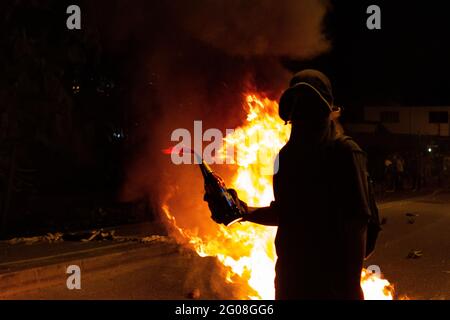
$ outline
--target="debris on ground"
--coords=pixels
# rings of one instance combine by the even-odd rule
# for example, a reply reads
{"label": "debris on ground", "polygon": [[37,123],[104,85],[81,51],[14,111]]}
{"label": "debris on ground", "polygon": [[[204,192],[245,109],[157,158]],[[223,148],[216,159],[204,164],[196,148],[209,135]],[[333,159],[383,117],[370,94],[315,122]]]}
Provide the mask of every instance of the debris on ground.
{"label": "debris on ground", "polygon": [[423,251],[421,250],[412,250],[408,253],[407,258],[410,259],[417,259],[423,256]]}
{"label": "debris on ground", "polygon": [[62,236],[64,235],[61,233],[47,233],[47,234],[43,236],[25,237],[20,237],[11,239],[6,242],[11,245],[24,244],[29,245],[34,244],[40,242],[46,242],[50,243],[59,242],[63,241]]}
{"label": "debris on ground", "polygon": [[48,233],[43,237],[45,241],[50,242],[58,242],[63,241],[63,233],[58,232],[56,233]]}
{"label": "debris on ground", "polygon": [[420,216],[418,214],[410,213],[406,213],[406,216],[409,217],[415,217]]}
{"label": "debris on ground", "polygon": [[34,237],[24,238],[18,237],[20,238],[14,238],[7,241],[7,243],[12,245],[19,244],[33,244],[37,242],[41,241],[41,237]]}
{"label": "debris on ground", "polygon": [[114,240],[115,234],[115,230],[109,231],[103,231],[103,229],[99,229],[101,230],[96,230],[92,231],[92,233],[88,238],[80,240],[83,242],[96,241],[110,240]]}
{"label": "debris on ground", "polygon": [[154,241],[161,242],[170,242],[171,240],[170,238],[166,236],[153,235],[151,236],[140,238],[140,242],[145,243],[156,242]]}
{"label": "debris on ground", "polygon": [[154,235],[137,237],[137,236],[115,236],[116,230],[107,231],[100,229],[98,230],[70,233],[49,233],[43,236],[13,238],[5,242],[11,245],[21,244],[25,244],[29,245],[41,242],[47,243],[51,243],[67,241],[78,242],[107,241],[151,243],[156,242],[173,242],[173,240],[166,236]]}
{"label": "debris on ground", "polygon": [[410,224],[414,224],[415,222],[415,218],[419,216],[418,214],[410,213],[408,213],[404,214],[406,215],[408,223]]}

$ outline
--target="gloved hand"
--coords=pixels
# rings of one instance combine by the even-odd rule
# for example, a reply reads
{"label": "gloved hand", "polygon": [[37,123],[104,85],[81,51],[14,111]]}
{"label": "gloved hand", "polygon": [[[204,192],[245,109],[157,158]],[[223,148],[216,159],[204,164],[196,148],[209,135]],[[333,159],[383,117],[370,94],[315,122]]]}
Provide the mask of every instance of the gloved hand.
{"label": "gloved hand", "polygon": [[244,215],[248,213],[248,206],[244,201],[240,200],[236,191],[236,190],[229,188],[231,189],[227,189],[227,190],[232,196],[238,206],[239,209],[242,215]]}
{"label": "gloved hand", "polygon": [[[223,223],[226,224],[225,217],[230,214],[229,212],[229,208],[225,206],[221,200],[213,197],[208,193],[204,193],[204,199],[207,203],[211,213],[211,217],[215,222],[219,224]],[[242,216],[248,213],[248,207],[246,203],[238,198],[237,192],[233,189],[227,189],[237,205]]]}

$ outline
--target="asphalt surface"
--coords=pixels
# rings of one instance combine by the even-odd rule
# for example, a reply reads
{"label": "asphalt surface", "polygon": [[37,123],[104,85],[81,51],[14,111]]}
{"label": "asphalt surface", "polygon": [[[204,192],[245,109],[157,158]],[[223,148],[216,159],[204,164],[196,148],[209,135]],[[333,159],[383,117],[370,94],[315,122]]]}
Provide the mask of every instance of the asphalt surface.
{"label": "asphalt surface", "polygon": [[[450,300],[450,192],[443,192],[436,194],[414,199],[397,201],[379,205],[381,217],[385,218],[386,222],[380,235],[376,251],[372,257],[367,261],[366,265],[374,264],[379,266],[387,279],[394,284],[398,296],[406,296],[412,299],[427,299]],[[417,258],[408,258],[410,251],[422,251]]]}
{"label": "asphalt surface", "polygon": [[[111,256],[100,268],[82,269],[81,280],[81,290],[68,290],[66,286],[67,276],[62,269],[56,280],[28,291],[3,296],[3,299],[187,299],[191,298],[210,299],[234,299],[240,296],[242,288],[239,284],[230,284],[225,282],[224,271],[216,259],[208,257],[201,258],[194,252],[170,242],[157,241],[147,244],[125,244],[123,249],[113,243],[102,242],[100,250],[107,256],[110,252],[123,251],[121,257]],[[450,300],[450,193],[441,193],[408,200],[403,200],[379,204],[380,214],[387,221],[380,236],[376,252],[365,265],[379,265],[384,276],[395,286],[397,298],[406,296],[411,299],[441,299]],[[421,251],[422,255],[415,258],[407,257],[411,250]],[[90,253],[92,244],[83,244]],[[113,251],[109,246],[115,246]]]}
{"label": "asphalt surface", "polygon": [[111,265],[100,269],[85,268],[81,263],[81,290],[69,290],[66,285],[67,276],[64,269],[60,269],[60,275],[56,281],[52,281],[50,286],[47,285],[17,294],[5,295],[3,299],[15,299],[19,300],[26,299],[77,300],[96,299],[100,300],[133,299],[139,300],[206,299],[236,299],[241,289],[237,284],[226,284],[224,270],[216,259],[209,257],[201,258],[194,252],[181,247],[173,243],[154,243],[134,251],[128,261],[119,261],[115,259],[110,260]]}

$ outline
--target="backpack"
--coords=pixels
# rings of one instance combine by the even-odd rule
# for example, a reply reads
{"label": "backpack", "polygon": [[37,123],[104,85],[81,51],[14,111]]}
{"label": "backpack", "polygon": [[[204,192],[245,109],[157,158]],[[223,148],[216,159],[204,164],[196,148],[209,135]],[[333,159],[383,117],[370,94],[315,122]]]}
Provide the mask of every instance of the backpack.
{"label": "backpack", "polygon": [[[365,259],[368,259],[374,252],[379,233],[382,230],[380,221],[378,208],[376,204],[373,183],[368,173],[366,175],[367,177],[368,195],[368,204],[370,212],[370,216],[368,220],[367,229],[366,244],[366,248]],[[336,140],[344,144],[348,141],[353,140],[350,136],[342,136]],[[358,152],[363,152],[358,146]],[[357,146],[355,142],[355,147]]]}

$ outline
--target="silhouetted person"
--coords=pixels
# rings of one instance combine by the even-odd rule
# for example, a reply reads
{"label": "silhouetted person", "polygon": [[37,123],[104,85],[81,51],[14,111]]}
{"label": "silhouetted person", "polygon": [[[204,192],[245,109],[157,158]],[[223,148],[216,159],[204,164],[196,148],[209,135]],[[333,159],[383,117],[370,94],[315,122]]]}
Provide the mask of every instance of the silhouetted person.
{"label": "silhouetted person", "polygon": [[393,163],[388,157],[384,162],[385,170],[384,175],[385,187],[385,191],[388,192],[393,192],[395,189],[394,181],[395,171]]}
{"label": "silhouetted person", "polygon": [[[292,80],[289,88],[280,99],[279,113],[282,119],[293,124],[289,142],[279,152],[279,168],[273,178],[274,200],[268,208],[248,208],[248,213],[244,215],[244,220],[261,224],[278,226],[275,246],[278,257],[276,267],[276,299],[364,299],[360,284],[361,271],[366,253],[366,234],[368,222],[371,215],[370,204],[374,205],[369,188],[366,167],[366,155],[352,139],[339,134],[334,118],[339,112],[338,108],[334,108],[331,84],[326,76],[316,70],[306,70],[297,74]],[[209,203],[210,209],[214,211],[214,204]]]}
{"label": "silhouetted person", "polygon": [[404,178],[404,170],[405,164],[404,160],[400,155],[396,154],[393,156],[394,176],[394,188],[396,191],[399,190],[403,190]]}

